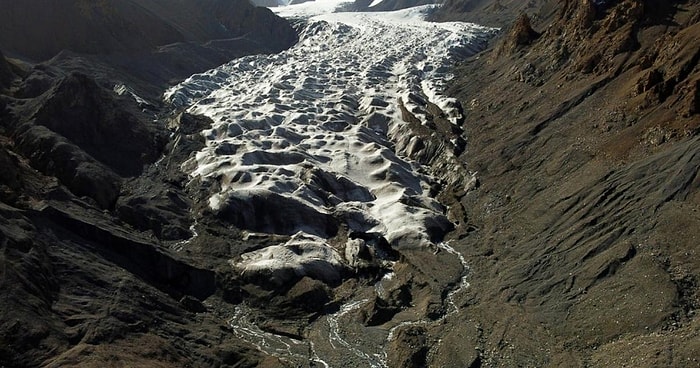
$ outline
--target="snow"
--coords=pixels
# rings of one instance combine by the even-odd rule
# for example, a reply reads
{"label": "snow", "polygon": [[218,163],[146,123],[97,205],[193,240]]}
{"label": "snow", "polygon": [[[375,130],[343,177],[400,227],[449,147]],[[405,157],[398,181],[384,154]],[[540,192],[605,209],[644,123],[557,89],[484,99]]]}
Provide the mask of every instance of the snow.
{"label": "snow", "polygon": [[[410,134],[398,108],[399,99],[412,111],[417,100],[429,100],[441,108],[455,121],[460,117],[454,101],[442,95],[443,85],[450,77],[449,69],[456,59],[479,51],[493,33],[492,29],[465,23],[430,23],[422,20],[432,5],[391,12],[355,13],[331,13],[346,0],[320,0],[312,2],[272,9],[279,15],[306,19],[307,24],[296,47],[276,55],[251,56],[234,60],[216,69],[193,76],[166,92],[165,99],[176,105],[189,107],[189,112],[209,116],[215,123],[202,133],[207,141],[206,147],[182,167],[196,167],[190,174],[219,189],[210,199],[210,207],[216,211],[225,206],[229,197],[250,191],[275,193],[321,213],[334,215],[351,230],[382,233],[393,246],[430,246],[450,225],[443,208],[429,193],[433,180],[419,164],[394,153],[392,144]],[[239,267],[248,270],[260,267],[284,267],[285,261],[303,265],[303,258],[324,256],[333,270],[338,256],[332,252],[322,253],[318,247],[293,258],[282,246],[260,250],[241,261]],[[320,247],[325,247],[325,239],[314,241]],[[269,256],[278,261],[265,261]]]}

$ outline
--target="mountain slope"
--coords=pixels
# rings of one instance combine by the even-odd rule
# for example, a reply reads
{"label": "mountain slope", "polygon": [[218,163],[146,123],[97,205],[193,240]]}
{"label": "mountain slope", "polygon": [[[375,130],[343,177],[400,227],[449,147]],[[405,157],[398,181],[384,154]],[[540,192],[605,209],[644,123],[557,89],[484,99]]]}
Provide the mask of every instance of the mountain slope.
{"label": "mountain slope", "polygon": [[[196,259],[168,252],[162,240],[191,238],[190,201],[180,188],[177,158],[170,158],[164,166],[150,166],[166,152],[187,156],[187,145],[198,147],[197,137],[166,128],[171,118],[158,100],[167,84],[247,54],[277,52],[296,42],[296,34],[289,24],[266,9],[253,8],[247,1],[176,1],[116,1],[0,1],[0,48],[13,59],[0,55],[0,259],[0,367],[128,365],[133,366],[256,366],[261,358],[252,345],[227,339],[226,316],[215,315],[202,319],[195,314],[205,308],[200,301],[214,294],[219,278],[211,265],[205,267]],[[177,120],[185,130],[188,123],[200,127],[208,122],[186,117]],[[233,292],[219,291],[220,299],[239,298]],[[235,290],[235,285],[226,285],[221,290]]]}
{"label": "mountain slope", "polygon": [[438,332],[444,342],[435,355],[435,366],[581,366],[696,367],[700,325],[696,312],[700,305],[698,247],[700,236],[700,119],[698,107],[700,2],[623,0],[603,2],[561,1],[553,8],[546,4],[532,16],[534,31],[524,16],[505,31],[494,49],[460,66],[451,91],[465,104],[467,149],[462,159],[478,174],[480,186],[452,206],[467,219],[458,249],[471,254],[466,258],[472,269],[470,294],[462,300],[463,310],[450,326]]}
{"label": "mountain slope", "polygon": [[246,37],[260,44],[260,48],[273,52],[288,47],[295,39],[293,33],[284,32],[286,22],[276,17],[267,9],[254,7],[244,0],[225,1],[221,0],[194,1],[188,0],[169,1],[159,0],[106,0],[97,2],[76,0],[61,3],[36,0],[22,1],[3,1],[0,5],[4,11],[0,14],[3,30],[0,34],[0,50],[39,61],[49,59],[62,50],[68,49],[78,53],[107,54],[150,51],[157,47],[179,42],[204,42],[213,40]]}

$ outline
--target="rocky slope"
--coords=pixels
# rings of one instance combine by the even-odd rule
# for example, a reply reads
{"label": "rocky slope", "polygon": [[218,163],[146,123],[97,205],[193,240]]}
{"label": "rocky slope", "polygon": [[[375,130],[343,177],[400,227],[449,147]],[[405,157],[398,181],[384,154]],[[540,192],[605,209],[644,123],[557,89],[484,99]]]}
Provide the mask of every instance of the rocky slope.
{"label": "rocky slope", "polygon": [[[451,91],[465,104],[467,148],[462,158],[478,174],[479,186],[452,205],[467,223],[456,231],[457,249],[466,253],[471,272],[469,293],[460,299],[461,311],[429,335],[442,338],[429,363],[433,366],[572,366],[698,367],[700,324],[696,315],[700,303],[698,250],[700,211],[700,120],[698,101],[700,74],[700,3],[694,1],[623,0],[600,2],[569,0],[547,5],[508,27],[492,50],[460,66]],[[504,3],[463,1],[451,4],[476,11]]]}
{"label": "rocky slope", "polygon": [[91,76],[100,84],[111,89],[116,84],[124,84],[151,103],[157,104],[163,89],[168,85],[195,73],[215,67],[237,57],[257,53],[274,53],[287,48],[296,42],[296,34],[285,20],[281,19],[265,8],[254,7],[247,0],[166,1],[162,0],[88,1],[73,0],[60,3],[32,0],[23,2],[5,1],[0,5],[3,9],[0,18],[3,28],[0,34],[0,49],[7,55],[27,61],[38,62],[53,68],[48,74],[68,74],[76,72]]}
{"label": "rocky slope", "polygon": [[[191,116],[168,117],[158,101],[167,83],[210,68],[239,55],[280,51],[296,41],[296,34],[288,23],[265,9],[254,8],[245,1],[179,1],[177,6],[161,1],[74,1],[70,2],[10,1],[2,3],[0,47],[14,58],[0,57],[0,264],[0,365],[10,367],[51,366],[98,366],[119,364],[127,366],[254,366],[262,357],[248,344],[223,338],[229,334],[225,315],[196,316],[206,308],[201,301],[216,293],[216,300],[236,300],[235,285],[220,288],[221,277],[214,266],[167,250],[167,240],[191,238],[190,199],[178,189],[182,178],[176,166],[181,146],[188,154],[202,143],[191,133],[209,122]],[[171,154],[162,165],[154,165],[166,151]]]}

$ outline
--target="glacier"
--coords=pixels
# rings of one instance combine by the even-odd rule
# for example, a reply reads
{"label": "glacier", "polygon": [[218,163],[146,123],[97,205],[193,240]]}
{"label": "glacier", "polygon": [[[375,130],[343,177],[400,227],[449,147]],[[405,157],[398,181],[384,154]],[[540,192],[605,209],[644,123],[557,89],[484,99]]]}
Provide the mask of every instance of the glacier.
{"label": "glacier", "polygon": [[[459,59],[478,52],[493,34],[493,29],[466,23],[431,23],[423,19],[435,6],[424,6],[391,12],[353,13],[332,11],[347,2],[334,0],[318,0],[274,9],[280,15],[304,24],[298,45],[279,54],[250,56],[234,60],[218,68],[191,77],[166,92],[164,98],[172,104],[212,119],[214,124],[203,132],[207,146],[184,164],[190,176],[208,185],[212,192],[208,199],[210,209],[247,231],[273,234],[307,236],[307,247],[318,250],[304,253],[314,257],[327,257],[327,276],[304,269],[309,260],[299,256],[290,257],[283,244],[276,248],[255,250],[232,263],[241,270],[282,267],[296,270],[296,277],[311,274],[323,281],[337,280],[340,254],[349,253],[344,250],[321,252],[328,240],[343,231],[380,234],[394,247],[434,247],[452,226],[445,214],[446,209],[430,193],[436,182],[425,167],[394,151],[395,141],[410,139],[411,132],[400,111],[401,104],[421,118],[415,103],[429,101],[440,107],[454,123],[460,118],[455,101],[442,95],[443,84],[450,78],[450,67]],[[283,262],[264,261],[275,257],[287,260]],[[351,260],[345,259],[344,266],[350,267]]]}

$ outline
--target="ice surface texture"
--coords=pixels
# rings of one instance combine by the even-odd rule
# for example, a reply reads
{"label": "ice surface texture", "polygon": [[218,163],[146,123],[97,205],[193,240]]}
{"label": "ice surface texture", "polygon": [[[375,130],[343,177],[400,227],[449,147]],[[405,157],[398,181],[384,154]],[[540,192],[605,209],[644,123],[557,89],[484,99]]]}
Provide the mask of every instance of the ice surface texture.
{"label": "ice surface texture", "polygon": [[[320,247],[344,225],[351,231],[380,233],[394,246],[427,246],[437,241],[451,225],[445,216],[444,207],[429,195],[432,179],[420,165],[394,152],[392,143],[410,133],[398,108],[400,99],[411,111],[412,101],[429,100],[457,119],[453,101],[440,95],[441,85],[448,77],[449,68],[455,59],[479,51],[492,30],[466,23],[429,23],[421,20],[428,6],[389,13],[333,13],[309,16],[298,45],[281,54],[244,57],[203,74],[195,75],[167,92],[166,99],[177,105],[188,106],[191,113],[207,115],[216,123],[203,133],[208,144],[188,165],[196,168],[190,174],[217,188],[208,201],[211,209],[241,228],[251,231],[291,235],[301,232],[318,238]],[[260,260],[274,258],[274,249],[265,249],[244,257],[244,269],[284,263]],[[338,266],[338,254],[320,252],[307,243],[304,254],[327,254],[329,265]],[[284,15],[300,17],[309,3],[276,10]],[[291,257],[277,250],[289,262],[302,256]]]}

